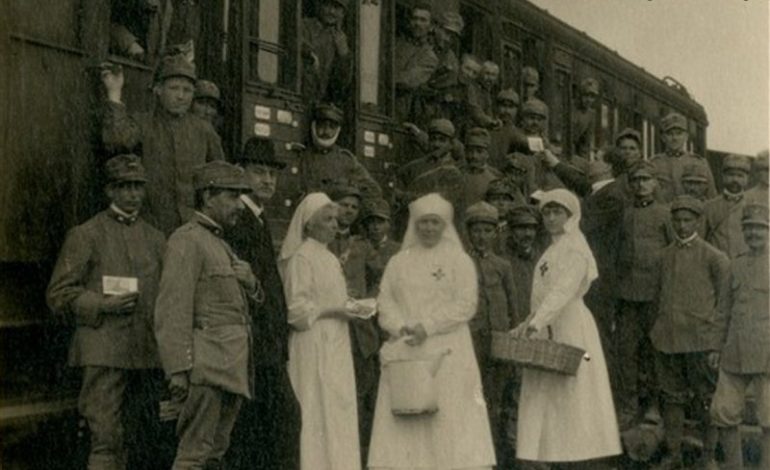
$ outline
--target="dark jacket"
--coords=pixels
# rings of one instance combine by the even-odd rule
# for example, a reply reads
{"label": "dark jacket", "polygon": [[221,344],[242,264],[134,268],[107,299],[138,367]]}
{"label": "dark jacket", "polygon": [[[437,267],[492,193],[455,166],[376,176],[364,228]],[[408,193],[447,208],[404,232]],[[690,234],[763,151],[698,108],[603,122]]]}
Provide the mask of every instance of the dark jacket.
{"label": "dark jacket", "polygon": [[249,263],[254,274],[260,282],[265,294],[264,302],[260,305],[252,304],[250,313],[252,321],[253,341],[253,359],[256,367],[273,366],[284,366],[288,358],[288,343],[289,325],[287,319],[287,308],[283,291],[283,285],[277,269],[276,256],[271,234],[263,213],[259,219],[248,207],[241,212],[237,225],[225,232],[225,239],[239,258]]}
{"label": "dark jacket", "polygon": [[[159,366],[156,343],[153,333],[153,312],[160,276],[165,241],[162,234],[140,218],[132,222],[108,209],[70,231],[62,248],[47,291],[47,303],[56,314],[73,315],[77,326],[70,346],[69,364],[75,366],[99,366],[131,369],[136,368],[151,368]],[[99,307],[103,298],[103,276],[133,277],[138,279],[139,301],[131,314],[109,314],[100,312]]]}
{"label": "dark jacket", "polygon": [[[353,49],[351,49],[347,57],[340,56],[335,45],[333,31],[336,27],[323,25],[317,18],[304,18],[302,22],[302,50],[305,63],[302,84],[303,95],[307,98],[321,102],[340,102],[345,97],[352,79]],[[314,69],[309,61],[308,52],[312,52],[318,57],[318,70]]]}
{"label": "dark jacket", "polygon": [[355,187],[360,191],[365,199],[369,200],[379,198],[382,190],[366,169],[350,151],[335,145],[327,149],[319,148],[310,144],[301,154],[299,167],[302,189],[305,194],[317,191],[328,192],[336,186],[342,185]]}
{"label": "dark jacket", "polygon": [[510,262],[490,252],[483,255],[472,253],[472,258],[476,266],[479,288],[479,301],[476,313],[469,323],[477,355],[486,359],[490,353],[490,347],[491,331],[507,332],[514,326],[513,322],[516,317],[526,317],[515,312],[516,304],[513,272]]}
{"label": "dark jacket", "polygon": [[704,239],[733,259],[746,252],[748,248],[744,240],[741,222],[742,213],[746,198],[742,197],[737,201],[730,201],[723,194],[706,202],[704,209],[705,233],[703,235]]}
{"label": "dark jacket", "polygon": [[375,247],[369,240],[369,250],[366,262],[366,272],[367,296],[371,298],[376,298],[379,293],[379,287],[385,268],[391,257],[397,253],[400,249],[400,244],[389,238]]}
{"label": "dark jacket", "polygon": [[614,296],[616,280],[616,266],[621,223],[623,219],[625,196],[621,187],[617,181],[612,181],[584,199],[582,212],[581,229],[595,257],[599,274],[598,278],[592,285],[590,289],[603,296]]}

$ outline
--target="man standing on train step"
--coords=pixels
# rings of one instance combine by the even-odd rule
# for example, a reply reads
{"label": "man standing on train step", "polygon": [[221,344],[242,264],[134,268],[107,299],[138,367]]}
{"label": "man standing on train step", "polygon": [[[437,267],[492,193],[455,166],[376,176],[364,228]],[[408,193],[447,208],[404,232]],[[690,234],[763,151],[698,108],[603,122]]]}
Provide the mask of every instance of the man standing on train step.
{"label": "man standing on train step", "polygon": [[173,470],[208,468],[220,469],[222,459],[229,446],[230,435],[243,400],[253,398],[252,336],[249,304],[260,300],[264,295],[248,263],[239,259],[223,238],[224,230],[234,227],[244,206],[240,196],[251,191],[245,180],[243,170],[229,163],[216,161],[195,167],[193,177],[196,212],[190,221],[175,231],[169,238],[155,311],[155,331],[161,363],[170,381],[169,388],[174,400],[183,403],[177,424],[178,444]]}
{"label": "man standing on train step", "polygon": [[210,124],[189,113],[196,83],[195,67],[178,55],[165,57],[160,65],[153,91],[156,97],[156,107],[151,111],[130,116],[121,100],[124,81],[122,70],[107,67],[102,72],[102,80],[107,93],[107,101],[102,124],[102,141],[107,153],[114,154],[141,150],[142,162],[147,170],[147,208],[146,215],[149,222],[168,235],[193,215],[192,167],[206,162],[224,158],[220,139]]}
{"label": "man standing on train step", "polygon": [[350,0],[322,0],[317,3],[318,8],[316,17],[310,18],[303,18],[302,27],[302,52],[303,64],[302,91],[304,96],[312,102],[330,102],[339,103],[345,99],[352,80],[353,70],[353,54],[350,49],[347,37],[343,31],[344,19]]}
{"label": "man standing on train step", "polygon": [[597,80],[589,77],[581,81],[579,88],[580,94],[577,105],[574,111],[572,121],[572,130],[573,146],[572,153],[589,160],[594,144],[594,137],[596,113],[594,106],[599,96],[600,87]]}
{"label": "man standing on train step", "polygon": [[707,162],[703,157],[687,151],[688,133],[687,119],[679,113],[673,112],[665,116],[660,122],[665,152],[654,156],[649,160],[655,165],[658,179],[660,183],[660,198],[665,202],[671,202],[673,198],[684,193],[681,180],[684,167],[689,164],[703,165],[707,169],[708,179],[708,198],[713,198],[716,194],[714,179]]}
{"label": "man standing on train step", "polygon": [[394,80],[396,89],[395,107],[396,111],[396,119],[400,122],[406,121],[415,122],[422,116],[418,116],[420,106],[414,101],[419,99],[420,90],[427,84],[438,66],[438,59],[433,50],[429,37],[432,26],[432,17],[431,6],[426,3],[418,3],[412,8],[409,24],[409,37],[397,36],[395,50]]}
{"label": "man standing on train step", "polygon": [[253,400],[245,402],[234,428],[231,447],[226,457],[226,468],[236,470],[264,468],[271,469],[299,470],[299,444],[301,425],[301,412],[289,379],[287,368],[289,327],[282,282],[277,269],[274,245],[264,208],[274,195],[279,174],[287,165],[275,155],[274,145],[270,140],[252,137],[246,143],[237,164],[244,169],[251,192],[240,197],[246,208],[242,211],[235,226],[225,232],[225,239],[239,258],[249,263],[253,272],[264,286],[264,301],[260,304],[249,304],[253,338],[252,360],[255,368],[255,387]]}
{"label": "man standing on train step", "polygon": [[722,194],[706,202],[704,206],[705,231],[702,235],[704,239],[732,259],[749,250],[743,238],[741,219],[743,208],[745,204],[744,192],[749,182],[749,176],[751,169],[751,162],[749,157],[731,154],[723,158],[722,165],[722,181],[723,189]]}
{"label": "man standing on train step", "polygon": [[139,215],[145,195],[146,173],[135,155],[119,155],[107,161],[106,170],[108,181],[106,191],[111,203],[110,207],[79,226],[71,230],[62,249],[46,293],[49,306],[57,314],[74,316],[76,327],[69,354],[69,365],[83,368],[82,383],[79,400],[79,411],[88,423],[91,435],[91,447],[88,462],[88,469],[126,469],[128,464],[125,443],[122,411],[127,402],[136,401],[147,410],[145,420],[134,415],[127,417],[140,422],[136,429],[142,432],[130,437],[139,447],[140,458],[147,467],[158,457],[154,449],[157,439],[153,431],[157,425],[157,413],[154,409],[160,397],[132,395],[128,390],[157,389],[151,370],[160,368],[153,330],[152,316],[161,270],[161,264],[165,242],[163,234],[144,221]]}
{"label": "man standing on train step", "polygon": [[366,169],[350,151],[341,147],[336,143],[340,133],[343,120],[343,114],[341,110],[332,104],[322,104],[315,107],[311,127],[311,144],[307,146],[298,146],[301,150],[299,168],[302,189],[305,195],[316,191],[327,192],[339,185],[353,186],[361,192],[365,200],[372,200],[381,196],[381,190],[379,186]]}

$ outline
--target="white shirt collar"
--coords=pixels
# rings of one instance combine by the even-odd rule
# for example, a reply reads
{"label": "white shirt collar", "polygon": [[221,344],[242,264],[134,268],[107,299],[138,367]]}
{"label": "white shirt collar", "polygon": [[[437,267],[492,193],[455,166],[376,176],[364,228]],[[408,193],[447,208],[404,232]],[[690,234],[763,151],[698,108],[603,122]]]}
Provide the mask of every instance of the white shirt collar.
{"label": "white shirt collar", "polygon": [[692,235],[684,239],[682,239],[677,236],[675,236],[677,243],[681,245],[686,245],[690,243],[698,237],[698,233],[694,232]]}
{"label": "white shirt collar", "polygon": [[255,217],[260,218],[262,213],[264,212],[264,209],[255,202],[247,194],[243,194],[239,197],[244,204],[255,216]]}
{"label": "white shirt collar", "polygon": [[138,211],[136,211],[132,213],[128,213],[118,207],[116,204],[112,203],[110,207],[113,211],[117,213],[117,214],[126,218],[134,218],[138,215]]}
{"label": "white shirt collar", "polygon": [[609,180],[604,180],[596,182],[591,185],[592,189],[592,194],[597,192],[601,189],[614,181],[614,179],[607,179]]}

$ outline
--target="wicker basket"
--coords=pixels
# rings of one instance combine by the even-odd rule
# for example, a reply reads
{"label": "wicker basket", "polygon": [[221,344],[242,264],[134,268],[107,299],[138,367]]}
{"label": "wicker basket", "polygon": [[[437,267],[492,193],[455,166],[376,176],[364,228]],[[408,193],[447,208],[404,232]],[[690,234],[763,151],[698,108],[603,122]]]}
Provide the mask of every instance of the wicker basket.
{"label": "wicker basket", "polygon": [[504,332],[492,332],[491,351],[492,357],[498,360],[517,363],[522,366],[567,375],[575,375],[581,362],[586,356],[585,351],[579,348],[550,340],[544,339],[531,339],[515,338]]}

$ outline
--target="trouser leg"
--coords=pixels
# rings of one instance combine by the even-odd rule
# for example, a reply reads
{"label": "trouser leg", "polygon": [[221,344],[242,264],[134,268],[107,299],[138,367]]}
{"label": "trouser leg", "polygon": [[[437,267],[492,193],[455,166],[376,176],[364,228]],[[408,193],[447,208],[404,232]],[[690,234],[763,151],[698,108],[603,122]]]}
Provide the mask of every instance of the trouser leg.
{"label": "trouser leg", "polygon": [[88,423],[91,435],[91,447],[88,462],[88,470],[121,470],[126,468],[126,455],[124,443],[124,430],[122,422],[122,409],[127,380],[126,371],[121,369],[91,366],[86,366],[83,370],[83,379],[79,399],[79,410]]}
{"label": "trouser leg", "polygon": [[710,409],[716,386],[717,375],[715,370],[708,365],[708,352],[698,352],[686,355],[685,369],[688,382],[694,393],[696,410],[703,441],[703,449],[702,460],[704,468],[715,460],[715,455],[718,433],[711,420]]}
{"label": "trouser leg", "polygon": [[177,427],[179,442],[173,468],[178,470],[187,469],[195,469],[214,468],[217,461],[221,459],[229,444],[229,437],[240,406],[241,398],[233,394],[214,387],[192,384],[190,388],[178,420]]}
{"label": "trouser leg", "polygon": [[671,460],[681,461],[685,411],[684,407],[688,399],[688,389],[685,377],[683,356],[679,354],[673,354],[657,353],[656,358],[656,367],[664,403],[663,417],[665,438]]}
{"label": "trouser leg", "polygon": [[720,439],[725,458],[722,468],[725,470],[741,470],[743,467],[743,460],[742,441],[740,431],[738,426],[731,426],[733,427],[721,428],[719,432]]}
{"label": "trouser leg", "polygon": [[629,427],[639,411],[639,376],[640,346],[643,342],[644,332],[639,316],[638,302],[621,301],[618,313],[615,336],[615,358],[619,392],[617,397],[619,418],[622,429]]}

